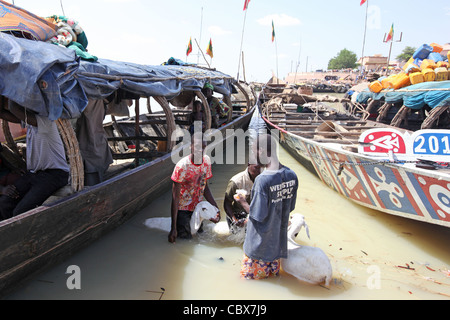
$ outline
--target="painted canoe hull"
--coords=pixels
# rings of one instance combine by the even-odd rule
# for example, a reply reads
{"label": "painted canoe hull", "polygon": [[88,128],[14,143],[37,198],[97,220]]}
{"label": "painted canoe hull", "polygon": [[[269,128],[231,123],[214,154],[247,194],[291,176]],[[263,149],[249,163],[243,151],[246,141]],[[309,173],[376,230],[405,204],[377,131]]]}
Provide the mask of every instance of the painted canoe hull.
{"label": "painted canoe hull", "polygon": [[[346,151],[293,134],[279,128],[263,117],[269,129],[279,129],[280,143],[297,161],[310,171],[317,175],[326,185],[346,198],[364,206],[386,213],[429,223],[450,227],[450,175],[441,175],[433,171],[385,163],[381,164],[374,160],[356,153]],[[345,165],[341,171],[338,163],[348,163],[352,165]],[[362,163],[366,165],[357,165]]]}
{"label": "painted canoe hull", "polygon": [[[16,217],[0,222],[0,296],[4,296],[9,293],[22,283],[49,267],[61,262],[113,229],[122,224],[163,193],[170,189],[171,183],[170,177],[175,165],[172,160],[170,153],[151,162],[92,187],[86,189],[48,207],[42,206]],[[226,129],[246,129],[251,119],[253,110],[221,128],[224,138]],[[180,152],[180,146],[172,152]]]}

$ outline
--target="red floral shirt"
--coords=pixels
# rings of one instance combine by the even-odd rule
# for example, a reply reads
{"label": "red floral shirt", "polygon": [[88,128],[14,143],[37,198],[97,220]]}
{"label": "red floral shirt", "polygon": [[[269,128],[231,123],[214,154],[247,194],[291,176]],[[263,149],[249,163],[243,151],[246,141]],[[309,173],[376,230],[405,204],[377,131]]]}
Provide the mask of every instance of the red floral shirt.
{"label": "red floral shirt", "polygon": [[178,210],[182,210],[193,211],[198,203],[204,200],[203,195],[206,185],[208,179],[212,178],[211,161],[208,155],[204,155],[202,165],[196,165],[191,162],[191,157],[188,156],[180,160],[176,165],[171,178],[173,181],[181,184],[180,192],[180,196]]}

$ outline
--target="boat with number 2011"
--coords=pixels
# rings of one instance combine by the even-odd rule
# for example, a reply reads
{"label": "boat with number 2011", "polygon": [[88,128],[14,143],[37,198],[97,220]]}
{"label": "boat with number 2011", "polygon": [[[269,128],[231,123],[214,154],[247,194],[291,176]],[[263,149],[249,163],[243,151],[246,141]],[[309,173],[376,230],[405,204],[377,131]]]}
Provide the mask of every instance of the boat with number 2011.
{"label": "boat with number 2011", "polygon": [[[272,95],[270,99],[265,99],[264,90],[260,100],[260,112],[269,129],[279,129],[280,144],[303,165],[316,175],[328,186],[346,198],[358,204],[386,213],[433,224],[450,227],[450,129],[426,129],[413,131],[370,120],[365,120],[350,114],[333,111],[310,113],[300,112],[295,104],[301,98],[297,95]],[[450,106],[450,91],[437,92],[435,97],[438,108],[443,108],[439,114],[445,114]],[[409,92],[407,98],[423,99],[423,91],[418,91],[413,98]],[[352,103],[350,99],[340,99],[332,101],[348,104]]]}

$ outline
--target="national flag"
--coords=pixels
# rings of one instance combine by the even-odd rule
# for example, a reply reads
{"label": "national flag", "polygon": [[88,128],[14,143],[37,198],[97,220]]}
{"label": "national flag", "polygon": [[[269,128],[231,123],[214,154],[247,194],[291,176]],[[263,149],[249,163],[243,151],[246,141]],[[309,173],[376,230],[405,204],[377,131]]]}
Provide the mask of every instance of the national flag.
{"label": "national flag", "polygon": [[206,52],[212,59],[213,57],[213,50],[212,43],[211,38],[207,48]]}
{"label": "national flag", "polygon": [[192,51],[192,40],[190,37],[190,41],[189,41],[186,53],[186,56],[190,56],[189,55]]}
{"label": "national flag", "polygon": [[361,0],[360,6],[361,6],[368,0]]}
{"label": "national flag", "polygon": [[388,35],[386,39],[386,42],[393,41],[394,33],[394,25],[392,24],[391,28]]}
{"label": "national flag", "polygon": [[243,11],[245,11],[248,7],[250,0],[245,0]]}
{"label": "national flag", "polygon": [[274,23],[272,19],[272,42],[274,42],[275,38],[275,34]]}

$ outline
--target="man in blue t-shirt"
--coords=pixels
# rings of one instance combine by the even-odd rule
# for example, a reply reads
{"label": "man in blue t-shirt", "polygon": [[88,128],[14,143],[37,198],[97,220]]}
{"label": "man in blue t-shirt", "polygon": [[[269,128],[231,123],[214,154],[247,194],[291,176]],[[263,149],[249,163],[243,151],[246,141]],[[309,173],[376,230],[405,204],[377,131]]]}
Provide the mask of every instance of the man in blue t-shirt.
{"label": "man in blue t-shirt", "polygon": [[287,230],[290,213],[294,210],[296,201],[298,185],[298,179],[295,172],[280,163],[277,156],[275,139],[267,134],[257,137],[255,153],[259,164],[266,169],[255,180],[252,191],[250,205],[242,198],[238,200],[244,208],[250,212],[247,224],[247,230],[244,245],[244,256],[241,267],[241,276],[245,279],[263,279],[280,274],[280,258],[287,258]]}

